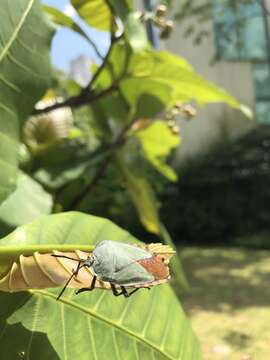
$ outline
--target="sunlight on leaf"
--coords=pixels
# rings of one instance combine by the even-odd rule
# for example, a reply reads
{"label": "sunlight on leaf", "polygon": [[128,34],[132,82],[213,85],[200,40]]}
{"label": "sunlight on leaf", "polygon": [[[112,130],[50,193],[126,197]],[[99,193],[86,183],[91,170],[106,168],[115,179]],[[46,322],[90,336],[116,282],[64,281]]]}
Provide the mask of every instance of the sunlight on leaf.
{"label": "sunlight on leaf", "polygon": [[160,97],[161,101],[169,107],[174,105],[177,101],[188,102],[194,100],[200,105],[204,105],[208,103],[223,102],[234,108],[243,111],[243,106],[233,97],[224,90],[216,86],[196,73],[188,62],[182,58],[164,51],[151,51],[146,51],[134,54],[128,67],[129,76],[121,82],[121,87],[128,101],[132,104],[143,93],[150,93],[155,96]]}
{"label": "sunlight on leaf", "polygon": [[159,219],[157,207],[157,202],[154,195],[153,191],[150,185],[145,178],[134,175],[131,171],[124,163],[123,161],[118,160],[118,164],[126,183],[127,188],[133,203],[138,213],[140,220],[147,230],[152,233],[159,234]]}
{"label": "sunlight on leaf", "polygon": [[45,215],[50,213],[53,205],[52,196],[43,189],[41,185],[34,180],[29,176],[20,172],[19,176],[18,181],[17,189],[1,204],[0,209],[0,221],[2,221],[10,226],[15,226],[22,225],[26,223],[34,220],[40,216]]}
{"label": "sunlight on leaf", "polygon": [[135,135],[139,140],[142,146],[145,155],[149,162],[161,173],[172,181],[177,181],[177,176],[174,170],[170,166],[166,164],[166,158],[170,153],[174,149],[179,146],[181,141],[178,134],[173,134],[165,122],[159,120],[152,123],[151,125],[144,129],[136,132]]}
{"label": "sunlight on leaf", "polygon": [[71,2],[74,7],[78,12],[81,17],[91,26],[99,30],[108,31],[111,29],[112,22],[114,21],[109,7],[106,1],[102,0],[71,0]]}

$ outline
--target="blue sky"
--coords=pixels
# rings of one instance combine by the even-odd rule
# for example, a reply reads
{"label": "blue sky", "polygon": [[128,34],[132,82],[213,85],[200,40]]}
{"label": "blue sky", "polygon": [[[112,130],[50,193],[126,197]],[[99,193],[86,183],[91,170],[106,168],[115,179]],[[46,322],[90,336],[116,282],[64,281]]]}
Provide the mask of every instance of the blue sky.
{"label": "blue sky", "polygon": [[[67,72],[69,71],[69,65],[70,61],[82,54],[87,55],[92,58],[96,61],[99,62],[93,50],[86,40],[84,40],[81,36],[70,30],[63,27],[59,29],[54,37],[52,45],[52,62],[56,67],[61,69]],[[106,53],[106,51],[109,45],[109,34],[105,32],[94,30],[96,29],[91,28],[81,21],[75,16],[74,18],[74,12],[69,0],[42,0],[42,3],[55,7],[63,11],[68,15],[72,16],[84,29],[95,42],[97,46],[102,54]]]}

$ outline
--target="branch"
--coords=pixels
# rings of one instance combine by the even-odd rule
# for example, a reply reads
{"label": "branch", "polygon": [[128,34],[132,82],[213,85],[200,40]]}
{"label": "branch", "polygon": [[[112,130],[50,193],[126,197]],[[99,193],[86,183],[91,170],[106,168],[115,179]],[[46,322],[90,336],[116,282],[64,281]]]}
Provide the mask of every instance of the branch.
{"label": "branch", "polygon": [[102,63],[94,74],[88,86],[83,89],[82,90],[79,95],[71,97],[66,100],[62,102],[53,104],[42,109],[34,109],[31,115],[37,115],[49,112],[56,109],[64,107],[70,107],[75,108],[92,102],[104,97],[114,91],[118,89],[118,83],[122,77],[113,83],[110,87],[106,89],[101,91],[100,93],[96,93],[93,88],[96,80],[100,74],[107,64],[114,45],[118,41],[123,37],[124,33],[119,36],[115,37],[112,33],[110,46],[108,51]]}
{"label": "branch", "polygon": [[96,54],[100,59],[100,60],[104,61],[104,57],[103,56],[98,49],[96,45],[87,34],[87,39],[86,39],[92,47],[94,50]]}
{"label": "branch", "polygon": [[81,191],[69,206],[70,207],[66,210],[68,211],[76,209],[84,198],[90,193],[93,191],[93,190],[97,185],[100,180],[104,175],[114,156],[115,152],[125,144],[127,139],[126,135],[132,126],[136,121],[138,119],[134,118],[133,118],[131,122],[125,127],[122,130],[111,144],[109,148],[110,152],[107,157],[105,157],[103,161],[101,163],[95,175],[91,181],[86,188]]}
{"label": "branch", "polygon": [[114,83],[116,84],[112,84],[109,88],[105,89],[99,93],[95,93],[94,91],[83,91],[86,89],[83,89],[81,93],[79,95],[71,97],[65,101],[61,102],[57,102],[54,104],[46,107],[42,109],[35,109],[32,114],[33,115],[38,115],[50,112],[50,111],[65,107],[70,107],[74,108],[91,103],[100,99],[117,90],[118,90],[118,83]]}

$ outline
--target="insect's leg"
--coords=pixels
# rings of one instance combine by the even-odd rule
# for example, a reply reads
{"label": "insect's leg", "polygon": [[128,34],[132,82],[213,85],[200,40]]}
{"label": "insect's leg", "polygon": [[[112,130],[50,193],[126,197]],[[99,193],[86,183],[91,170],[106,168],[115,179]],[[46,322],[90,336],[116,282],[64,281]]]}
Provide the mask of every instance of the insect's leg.
{"label": "insect's leg", "polygon": [[94,274],[90,287],[86,288],[83,288],[79,289],[76,291],[75,292],[76,295],[82,292],[89,291],[90,291],[94,290],[97,277]]}
{"label": "insect's leg", "polygon": [[123,286],[121,286],[121,288],[122,292],[121,292],[124,296],[125,297],[129,297],[130,295],[127,291],[125,287]]}
{"label": "insect's leg", "polygon": [[58,301],[66,289],[73,277],[78,275],[79,270],[84,266],[84,265],[85,264],[81,265],[81,260],[77,260],[79,261],[76,269],[69,278],[65,284],[63,288],[59,294],[57,298]]}
{"label": "insect's leg", "polygon": [[127,291],[124,286],[121,286],[121,290],[119,293],[114,284],[110,283],[111,288],[114,296],[119,296],[124,295],[122,296],[128,297],[129,295]]}
{"label": "insect's leg", "polygon": [[128,295],[129,297],[141,288],[135,288],[135,289],[128,293]]}
{"label": "insect's leg", "polygon": [[[143,289],[141,288],[135,288],[135,289],[128,293],[129,298],[132,294],[133,294],[140,289]],[[149,290],[151,290],[151,287],[142,287]]]}

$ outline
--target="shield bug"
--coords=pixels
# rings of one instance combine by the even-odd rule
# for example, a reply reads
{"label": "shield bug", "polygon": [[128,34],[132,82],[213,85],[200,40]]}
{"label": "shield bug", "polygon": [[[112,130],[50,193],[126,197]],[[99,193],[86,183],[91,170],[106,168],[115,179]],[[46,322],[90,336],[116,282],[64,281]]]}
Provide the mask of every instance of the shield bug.
{"label": "shield bug", "polygon": [[[85,259],[76,259],[63,255],[57,255],[53,254],[52,256],[65,258],[77,261],[78,265],[59,294],[57,299],[60,298],[73,277],[77,276],[82,267],[91,268],[93,274],[93,278],[89,287],[85,287],[77,290],[76,294],[87,291],[91,291],[95,288],[96,280],[109,283],[114,296],[120,296],[129,297],[141,288],[146,288],[150,289],[152,286],[167,282],[170,278],[168,263],[174,251],[170,248],[161,244],[151,244],[147,246],[141,246],[112,241],[108,240],[104,240],[97,244],[92,254]],[[127,288],[134,289],[128,293]]]}

